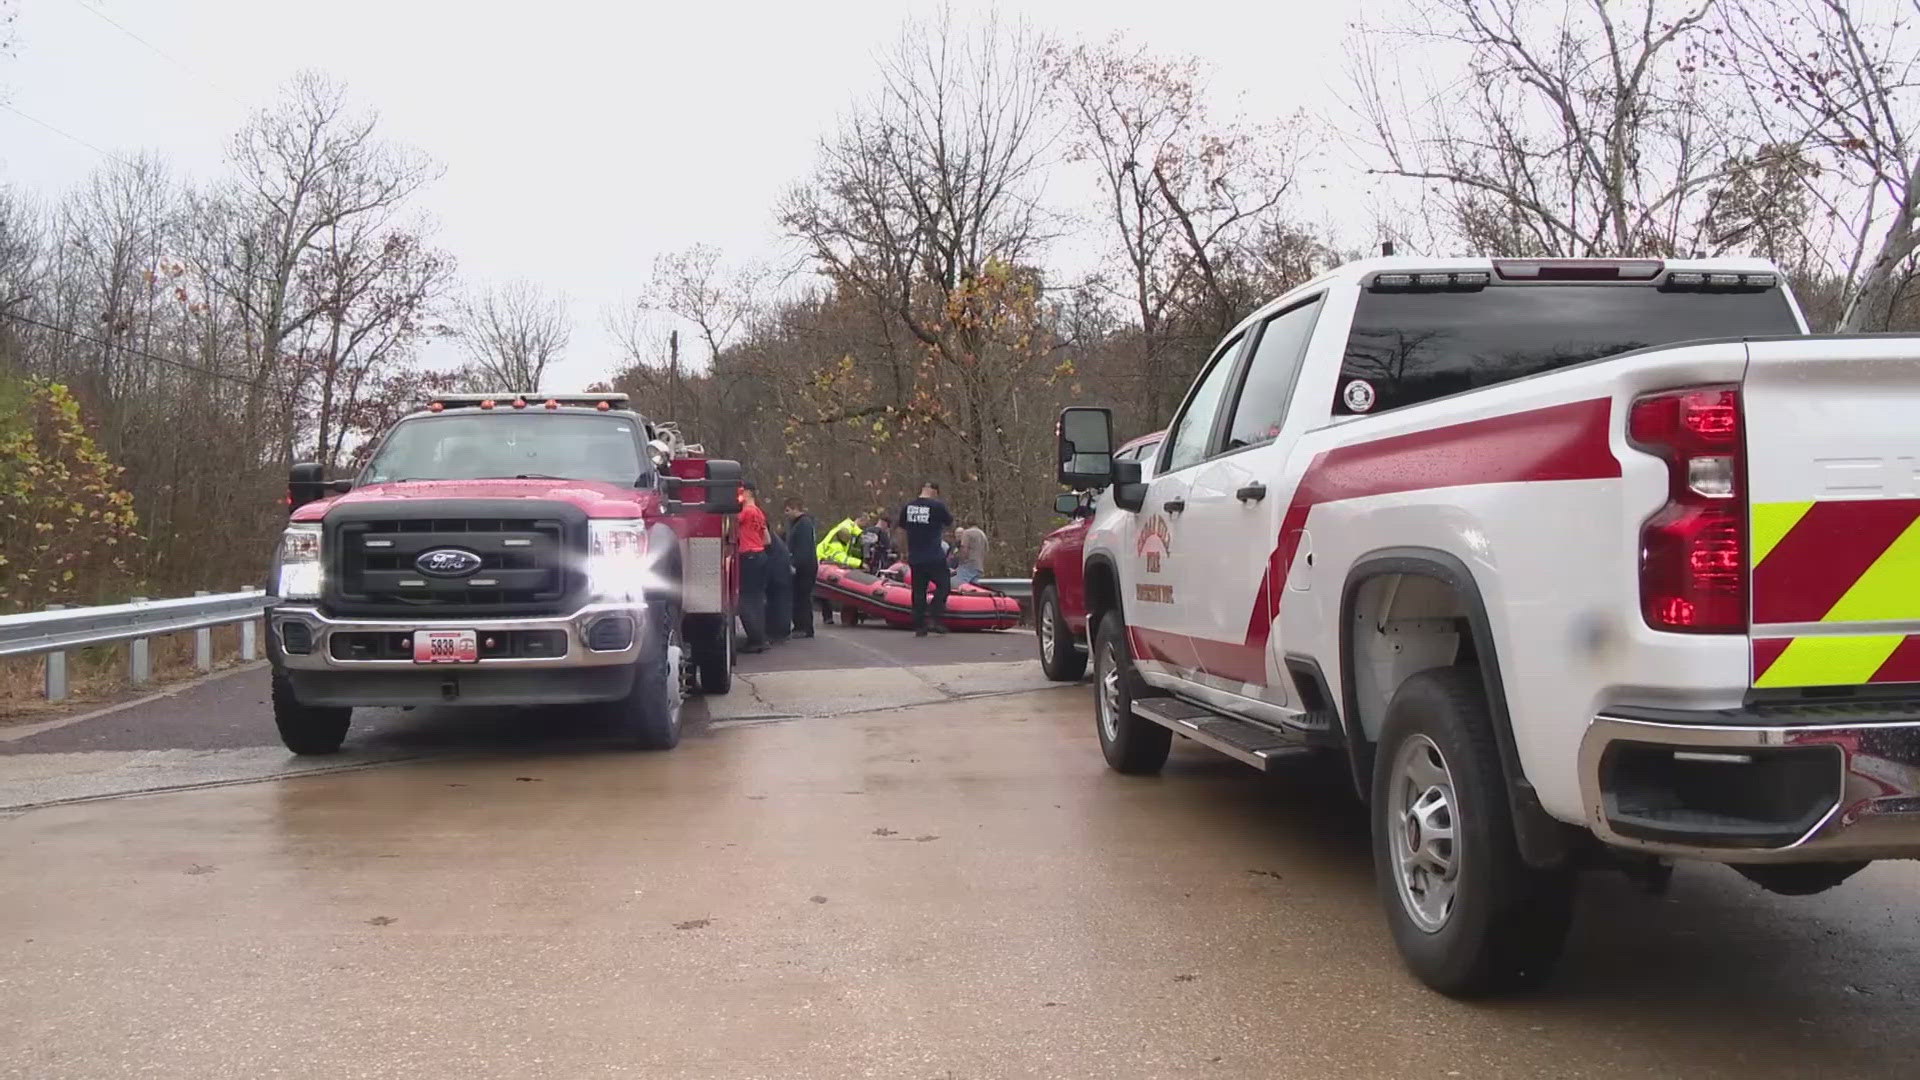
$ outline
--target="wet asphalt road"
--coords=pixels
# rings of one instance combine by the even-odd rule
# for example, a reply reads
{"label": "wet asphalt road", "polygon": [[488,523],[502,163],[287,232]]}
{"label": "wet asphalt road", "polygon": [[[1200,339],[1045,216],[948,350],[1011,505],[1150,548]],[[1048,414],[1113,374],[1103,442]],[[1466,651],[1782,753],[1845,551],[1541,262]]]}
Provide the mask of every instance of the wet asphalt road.
{"label": "wet asphalt road", "polygon": [[[1470,1006],[1427,993],[1399,970],[1376,911],[1362,815],[1331,774],[1308,763],[1271,778],[1185,745],[1158,779],[1108,773],[1094,743],[1085,686],[840,716],[696,728],[672,754],[627,753],[507,715],[474,727],[436,711],[375,717],[355,737],[465,752],[356,771],[46,807],[0,819],[0,1076],[1103,1077],[1913,1077],[1920,1037],[1920,874],[1915,863],[1877,866],[1820,898],[1773,898],[1723,869],[1683,867],[1667,897],[1644,896],[1615,877],[1592,878],[1560,977],[1544,993]],[[234,754],[261,744],[257,676],[243,673],[165,701],[5,744],[0,752],[85,757],[87,744],[201,742]],[[1024,659],[1026,635],[930,642],[863,628],[748,661],[769,668],[840,656],[820,676],[853,685],[890,661]]]}

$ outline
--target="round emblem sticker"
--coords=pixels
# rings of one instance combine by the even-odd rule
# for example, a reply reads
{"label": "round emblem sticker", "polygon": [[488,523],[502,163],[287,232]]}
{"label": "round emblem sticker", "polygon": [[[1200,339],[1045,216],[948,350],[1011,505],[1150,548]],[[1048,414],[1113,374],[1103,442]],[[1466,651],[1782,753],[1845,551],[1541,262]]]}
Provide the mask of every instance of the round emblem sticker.
{"label": "round emblem sticker", "polygon": [[1377,399],[1375,390],[1369,382],[1359,379],[1354,379],[1346,383],[1342,391],[1343,404],[1351,413],[1368,413],[1374,406]]}

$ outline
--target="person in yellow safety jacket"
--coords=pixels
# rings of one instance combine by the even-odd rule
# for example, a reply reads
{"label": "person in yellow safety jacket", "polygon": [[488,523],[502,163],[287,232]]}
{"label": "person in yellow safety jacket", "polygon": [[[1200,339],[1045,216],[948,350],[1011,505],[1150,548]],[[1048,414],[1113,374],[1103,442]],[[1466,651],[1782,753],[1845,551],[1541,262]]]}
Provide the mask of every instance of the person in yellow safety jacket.
{"label": "person in yellow safety jacket", "polygon": [[860,536],[867,526],[869,519],[865,513],[841,521],[824,534],[816,547],[816,555],[820,562],[855,568],[862,567],[857,548]]}

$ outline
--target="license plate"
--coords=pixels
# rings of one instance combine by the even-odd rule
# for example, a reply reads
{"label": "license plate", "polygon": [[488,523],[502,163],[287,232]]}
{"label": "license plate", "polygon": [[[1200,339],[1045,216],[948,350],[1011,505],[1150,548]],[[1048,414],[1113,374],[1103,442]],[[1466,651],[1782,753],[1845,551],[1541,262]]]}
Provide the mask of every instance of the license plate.
{"label": "license plate", "polygon": [[415,663],[469,663],[478,661],[477,631],[472,630],[419,630],[414,632],[413,645]]}

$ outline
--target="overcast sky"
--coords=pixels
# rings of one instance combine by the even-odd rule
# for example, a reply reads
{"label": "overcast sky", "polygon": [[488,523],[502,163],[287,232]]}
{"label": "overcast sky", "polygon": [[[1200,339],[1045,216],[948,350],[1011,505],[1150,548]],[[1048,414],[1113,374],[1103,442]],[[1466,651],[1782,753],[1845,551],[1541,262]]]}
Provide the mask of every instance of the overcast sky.
{"label": "overcast sky", "polygon": [[[455,255],[467,281],[523,277],[569,294],[576,319],[572,347],[549,388],[574,389],[611,372],[617,357],[601,326],[601,310],[641,289],[656,255],[705,241],[741,258],[774,258],[785,252],[771,213],[782,191],[809,171],[817,142],[875,81],[874,55],[895,37],[904,18],[939,10],[922,0],[818,0],[812,3],[609,3],[604,0],[425,2],[421,0],[14,0],[20,11],[13,60],[0,59],[0,100],[71,138],[0,108],[0,181],[52,199],[103,161],[96,151],[156,150],[188,176],[213,175],[229,134],[297,69],[317,67],[345,83],[358,102],[379,109],[387,136],[420,147],[444,165],[445,175],[419,201],[440,221],[439,243]],[[1208,0],[1033,0],[998,7],[1050,34],[1096,40],[1116,32],[1167,54],[1194,54],[1215,67],[1212,89],[1220,107],[1266,118],[1304,107],[1325,111],[1342,87],[1342,41],[1352,4]],[[978,18],[993,5],[953,0],[962,19]]]}

